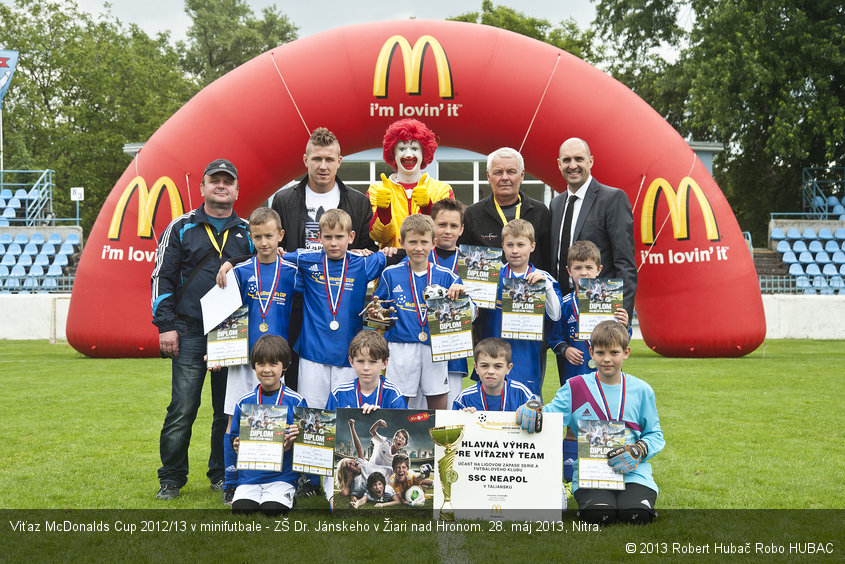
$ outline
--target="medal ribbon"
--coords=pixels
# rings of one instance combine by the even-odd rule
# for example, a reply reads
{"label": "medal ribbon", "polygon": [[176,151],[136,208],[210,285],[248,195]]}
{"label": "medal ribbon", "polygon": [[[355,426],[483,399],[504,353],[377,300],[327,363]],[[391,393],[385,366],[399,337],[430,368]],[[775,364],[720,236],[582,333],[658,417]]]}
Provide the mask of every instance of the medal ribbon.
{"label": "medal ribbon", "polygon": [[[499,411],[504,411],[505,407],[507,386],[507,379],[503,383],[503,389],[500,395],[500,407]],[[483,405],[485,411],[489,411],[486,397],[487,395],[484,390],[480,382],[479,381],[478,385],[480,389],[482,400]]]}
{"label": "medal ribbon", "polygon": [[[622,384],[620,401],[619,414],[617,421],[622,421],[622,417],[624,413],[625,398],[626,390],[626,381],[624,371],[622,374]],[[597,373],[595,373],[596,383],[603,401],[606,416],[608,421],[610,419],[610,411],[608,403],[601,384],[598,377]]]}
{"label": "medal ribbon", "polygon": [[[411,268],[410,261],[408,263],[409,279],[412,286],[413,299],[419,323],[421,327],[425,327],[427,320],[427,315],[423,314],[424,304],[420,306],[420,302],[418,298],[418,294],[415,283],[415,276]],[[431,268],[431,263],[428,263],[426,278],[426,288],[430,284]]]}
{"label": "medal ribbon", "polygon": [[222,246],[218,244],[217,240],[213,234],[211,228],[208,224],[204,224],[206,232],[215,250],[217,250],[221,259],[222,259],[222,249],[225,245],[228,237],[228,229],[224,231],[223,235],[223,239]]}
{"label": "medal ribbon", "polygon": [[[498,213],[504,225],[508,223],[506,218],[501,207],[493,197],[493,202]],[[514,219],[520,219],[520,215],[522,200],[521,193],[518,197],[519,202],[517,205]]]}
{"label": "medal ribbon", "polygon": [[[278,393],[277,398],[273,403],[276,405],[281,405],[284,394],[285,386],[283,383],[280,388]],[[256,403],[260,405],[262,397],[260,384],[256,389]]]}
{"label": "medal ribbon", "polygon": [[[382,407],[383,389],[383,379],[379,376],[379,383],[378,388],[377,401],[376,405],[379,407]],[[357,407],[360,408],[362,407],[364,403],[360,388],[360,381],[356,379],[356,389],[358,401]]]}
{"label": "medal ribbon", "polygon": [[526,277],[536,268],[530,264],[528,269],[524,275],[517,275],[513,274],[511,270],[509,265],[506,265],[505,270],[505,278],[517,277],[522,278]]}
{"label": "medal ribbon", "polygon": [[[453,264],[449,267],[453,273],[457,273],[457,267],[459,255],[459,252],[456,250],[453,256],[452,263]],[[434,263],[440,266],[440,259],[436,251],[437,250],[432,250],[431,255],[433,258]]]}
{"label": "medal ribbon", "polygon": [[272,288],[265,306],[261,299],[261,293],[262,287],[259,263],[257,258],[254,263],[254,269],[257,280],[258,288],[257,296],[260,312],[263,322],[266,317],[270,304],[275,296],[281,268],[281,259],[277,257],[275,264],[276,268],[272,284]]}
{"label": "medal ribbon", "polygon": [[341,277],[339,286],[341,286],[336,300],[331,293],[329,278],[328,259],[326,254],[323,254],[323,260],[324,282],[325,284],[326,292],[330,307],[330,311],[333,317],[336,317],[342,297],[343,291],[344,290],[348,264],[348,255],[344,254]]}

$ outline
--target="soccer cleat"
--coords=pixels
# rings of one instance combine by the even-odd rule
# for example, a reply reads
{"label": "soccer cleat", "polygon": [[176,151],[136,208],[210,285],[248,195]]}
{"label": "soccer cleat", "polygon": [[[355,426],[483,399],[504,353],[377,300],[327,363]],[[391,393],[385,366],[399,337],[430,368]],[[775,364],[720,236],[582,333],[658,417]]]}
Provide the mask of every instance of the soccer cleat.
{"label": "soccer cleat", "polygon": [[214,482],[211,483],[210,487],[213,491],[217,491],[221,492],[224,491],[225,487],[225,480],[221,479],[221,480]]}
{"label": "soccer cleat", "polygon": [[235,493],[235,487],[230,486],[225,488],[222,494],[222,500],[224,504],[231,506],[233,502],[233,498]]}
{"label": "soccer cleat", "polygon": [[157,494],[156,495],[156,499],[161,500],[171,500],[179,497],[180,493],[180,489],[174,485],[170,484],[162,484]]}

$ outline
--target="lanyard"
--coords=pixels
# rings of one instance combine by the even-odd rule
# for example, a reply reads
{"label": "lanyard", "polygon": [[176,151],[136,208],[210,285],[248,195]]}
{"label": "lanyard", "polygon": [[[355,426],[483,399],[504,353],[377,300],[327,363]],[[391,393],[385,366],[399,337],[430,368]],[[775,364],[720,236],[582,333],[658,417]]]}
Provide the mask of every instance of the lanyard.
{"label": "lanyard", "polygon": [[[460,253],[456,249],[452,259],[452,264],[449,268],[451,269],[453,273],[457,273],[457,268],[459,256]],[[436,249],[431,251],[431,255],[435,264],[439,266],[441,265],[440,260],[441,260],[438,255]]]}
{"label": "lanyard", "polygon": [[[415,282],[415,276],[411,268],[410,261],[408,262],[409,279],[412,287],[413,300],[417,314],[418,320],[421,327],[425,327],[427,320],[427,316],[424,312],[426,307],[423,301],[422,305],[418,298],[418,294]],[[426,277],[426,287],[430,286],[431,267],[431,263],[428,263]]]}
{"label": "lanyard", "polygon": [[206,232],[215,250],[217,250],[221,259],[222,259],[222,249],[225,245],[227,241],[228,235],[228,229],[223,232],[223,238],[222,247],[218,243],[216,239],[212,233],[210,226],[208,224],[204,224]]}
{"label": "lanyard", "polygon": [[524,278],[528,276],[536,268],[532,265],[529,266],[525,274],[520,275],[513,273],[509,265],[506,265],[505,270],[505,278]]}
{"label": "lanyard", "polygon": [[[284,394],[285,385],[283,383],[280,388],[278,393],[277,398],[273,403],[276,405],[281,405]],[[256,389],[256,403],[260,405],[262,403],[261,400],[262,399],[261,386],[259,385]]]}
{"label": "lanyard", "polygon": [[323,260],[324,280],[326,292],[330,307],[330,311],[333,317],[336,317],[342,297],[345,285],[348,265],[348,255],[344,254],[342,266],[342,271],[339,286],[340,286],[337,298],[332,295],[329,279],[328,259],[326,254],[323,254]]}
{"label": "lanyard", "polygon": [[[626,390],[626,380],[624,372],[622,374],[622,384],[620,401],[619,414],[617,421],[622,421],[622,417],[624,413],[625,398]],[[595,373],[596,383],[603,401],[606,416],[608,421],[610,419],[610,411],[609,406],[597,373]]]}
{"label": "lanyard", "polygon": [[[377,399],[377,403],[375,404],[379,407],[382,407],[383,389],[383,380],[380,376],[379,381]],[[363,397],[361,393],[360,386],[360,381],[356,379],[356,390],[358,402],[357,408],[361,408],[364,404]]]}
{"label": "lanyard", "polygon": [[[508,222],[501,207],[495,199],[494,196],[493,202],[498,213],[504,225],[508,223]],[[521,206],[522,202],[521,193],[518,197],[519,202],[517,205],[514,219],[520,219]]]}
{"label": "lanyard", "polygon": [[257,297],[259,304],[260,313],[263,321],[265,319],[271,302],[272,302],[276,292],[281,268],[281,259],[277,258],[275,263],[276,267],[271,289],[266,304],[262,302],[261,297],[262,288],[259,263],[256,257],[254,266],[258,287]]}
{"label": "lanyard", "polygon": [[[500,407],[499,411],[504,411],[505,409],[507,386],[507,379],[503,383],[503,387],[502,392],[500,395]],[[489,410],[486,397],[487,395],[484,391],[483,387],[480,382],[478,384],[485,412]]]}

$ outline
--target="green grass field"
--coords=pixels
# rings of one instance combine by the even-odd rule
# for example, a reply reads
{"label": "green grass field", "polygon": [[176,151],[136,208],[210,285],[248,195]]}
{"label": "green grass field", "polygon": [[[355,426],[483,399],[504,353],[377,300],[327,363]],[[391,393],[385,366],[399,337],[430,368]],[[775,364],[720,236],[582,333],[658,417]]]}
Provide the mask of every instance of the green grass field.
{"label": "green grass field", "polygon": [[[415,532],[371,533],[372,540],[362,541],[361,533],[266,532],[252,533],[151,532],[146,534],[20,533],[11,528],[14,521],[52,518],[115,521],[117,517],[211,522],[274,523],[266,518],[233,518],[205,479],[210,419],[210,398],[207,392],[195,426],[190,459],[191,473],[179,499],[165,503],[156,501],[159,433],[169,399],[170,362],[158,359],[87,359],[64,344],[51,345],[38,341],[0,341],[4,369],[0,393],[6,412],[0,483],[0,508],[4,508],[3,538],[25,537],[27,542],[7,543],[0,560],[57,560],[60,541],[71,560],[99,560],[103,550],[119,550],[126,560],[152,561],[207,557],[215,561],[246,561],[252,551],[280,547],[305,561],[335,561],[340,557],[376,561],[392,560],[389,551],[373,555],[371,546],[395,543],[415,561],[482,561],[510,554],[553,560],[568,558],[616,561],[626,557],[625,543],[665,542],[728,543],[782,542],[835,541],[840,559],[845,547],[842,541],[845,469],[837,448],[842,449],[845,343],[841,341],[770,341],[747,357],[736,359],[664,359],[638,342],[624,368],[653,385],[667,446],[653,461],[655,478],[660,488],[658,521],[648,527],[611,526],[594,533],[571,531],[572,512],[565,514],[566,532],[510,531],[486,531],[495,525],[481,522],[482,532]],[[321,522],[338,523],[322,510],[322,499],[302,502],[290,519],[312,530]],[[551,359],[544,393],[547,401],[556,391],[556,370]],[[89,513],[83,509],[156,510],[165,509],[212,511],[109,511]],[[753,554],[745,559],[770,561],[766,554]],[[668,552],[663,557],[702,558]],[[661,552],[660,544],[640,548]],[[837,511],[784,511],[804,509]]]}

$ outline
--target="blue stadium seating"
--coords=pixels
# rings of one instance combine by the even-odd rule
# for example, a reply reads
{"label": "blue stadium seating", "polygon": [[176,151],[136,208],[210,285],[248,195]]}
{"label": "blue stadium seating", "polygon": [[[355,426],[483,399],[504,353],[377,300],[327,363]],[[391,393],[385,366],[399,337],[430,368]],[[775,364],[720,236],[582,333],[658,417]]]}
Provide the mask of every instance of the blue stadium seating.
{"label": "blue stadium seating", "polygon": [[823,250],[823,246],[820,241],[816,240],[813,240],[808,243],[808,250],[813,253],[815,253],[819,252]]}
{"label": "blue stadium seating", "polygon": [[845,265],[845,252],[841,251],[837,251],[832,255],[831,259],[834,264],[839,265]]}
{"label": "blue stadium seating", "polygon": [[17,265],[28,268],[33,264],[32,255],[26,254],[21,254],[18,259]]}
{"label": "blue stadium seating", "polygon": [[58,285],[57,281],[53,278],[46,278],[42,281],[41,288],[48,291],[52,290],[54,291],[58,289]]}
{"label": "blue stadium seating", "polygon": [[845,228],[837,228],[834,232],[834,238],[841,241],[845,241]]}
{"label": "blue stadium seating", "polygon": [[829,294],[833,293],[829,287],[826,278],[823,276],[818,275],[813,278],[813,288],[820,291],[823,294]]}
{"label": "blue stadium seating", "polygon": [[819,230],[818,235],[820,239],[825,241],[830,240],[834,238],[832,233],[829,228],[824,227]]}
{"label": "blue stadium seating", "polygon": [[843,265],[840,265],[839,273],[841,276],[845,276],[845,264],[841,264]]}
{"label": "blue stadium seating", "polygon": [[31,242],[38,245],[43,245],[45,241],[43,234],[36,232],[37,233],[33,233],[30,237],[30,242]]}
{"label": "blue stadium seating", "polygon": [[68,255],[62,254],[57,254],[54,259],[52,264],[55,265],[62,267],[67,266],[69,263],[67,256]]}
{"label": "blue stadium seating", "polygon": [[58,233],[52,232],[48,237],[48,243],[51,243],[55,245],[61,245],[63,241],[61,235]]}
{"label": "blue stadium seating", "polygon": [[815,254],[815,262],[822,265],[831,262],[831,260],[827,252],[821,251]]}
{"label": "blue stadium seating", "polygon": [[6,248],[4,244],[0,243],[0,256],[4,255],[5,254]]}
{"label": "blue stadium seating", "polygon": [[837,197],[830,195],[827,199],[826,203],[827,203],[828,207],[832,207],[840,203]]}
{"label": "blue stadium seating", "polygon": [[59,249],[58,252],[59,255],[72,255],[75,251],[75,250],[72,244],[68,243],[63,243]]}
{"label": "blue stadium seating", "polygon": [[35,243],[29,242],[31,243],[26,243],[26,244],[23,249],[23,253],[26,254],[30,255],[34,255],[38,254],[38,247]]}
{"label": "blue stadium seating", "polygon": [[80,242],[79,236],[76,233],[72,232],[70,233],[69,233],[65,241],[65,242],[75,246],[79,246]]}
{"label": "blue stadium seating", "polygon": [[11,267],[17,264],[17,257],[11,254],[6,253],[3,257],[2,261],[0,261],[0,265],[6,266],[7,267]]}
{"label": "blue stadium seating", "polygon": [[45,255],[50,256],[54,256],[56,253],[55,246],[51,243],[48,242],[43,245],[40,252]]}
{"label": "blue stadium seating", "polygon": [[6,200],[2,198],[0,198],[0,208],[2,208],[6,207]]}
{"label": "blue stadium seating", "polygon": [[0,190],[0,198],[1,198],[7,201],[13,197],[13,194],[11,190],[7,188],[3,188],[5,189]]}
{"label": "blue stadium seating", "polygon": [[845,221],[845,214],[843,214],[839,216],[838,220],[841,221]]}
{"label": "blue stadium seating", "polygon": [[34,277],[44,277],[44,269],[42,265],[34,264],[29,268],[29,276]]}
{"label": "blue stadium seating", "polygon": [[837,204],[837,205],[833,207],[832,212],[834,214],[845,214],[845,207],[841,204]]}
{"label": "blue stadium seating", "polygon": [[841,245],[841,249],[844,253],[845,251],[845,241],[843,241]]}
{"label": "blue stadium seating", "polygon": [[809,228],[805,228],[802,234],[802,238],[806,240],[809,240],[816,239],[817,235],[814,229],[807,227]]}
{"label": "blue stadium seating", "polygon": [[28,199],[33,200],[38,200],[40,196],[39,190],[34,185],[30,190],[28,194]]}
{"label": "blue stadium seating", "polygon": [[9,227],[9,221],[8,219],[4,217],[0,217],[0,227]]}
{"label": "blue stadium seating", "polygon": [[[791,250],[790,246],[788,241],[783,240],[779,240],[777,244],[776,250],[780,253],[786,253],[786,252]],[[836,247],[838,251],[838,243]]]}
{"label": "blue stadium seating", "polygon": [[811,264],[807,264],[805,271],[808,276],[814,276],[821,275],[821,270],[818,265],[814,263],[809,263]]}
{"label": "blue stadium seating", "polygon": [[40,253],[33,259],[33,265],[49,266],[50,262],[50,259],[48,255]]}
{"label": "blue stadium seating", "polygon": [[804,289],[806,294],[809,288],[809,293],[815,293],[809,280],[808,276],[799,276],[796,280],[796,287],[800,289]]}
{"label": "blue stadium seating", "polygon": [[2,217],[7,219],[15,219],[16,217],[16,211],[14,208],[10,207],[6,207],[3,211],[2,213]]}
{"label": "blue stadium seating", "polygon": [[26,275],[26,271],[24,267],[17,265],[16,265],[11,268],[10,272],[10,276],[13,277],[22,277]]}
{"label": "blue stadium seating", "polygon": [[0,244],[8,245],[12,243],[13,243],[13,238],[11,234],[12,233],[5,232],[4,233],[0,233]]}
{"label": "blue stadium seating", "polygon": [[805,251],[800,253],[798,257],[798,261],[803,264],[809,264],[814,262],[813,255],[807,251]]}
{"label": "blue stadium seating", "polygon": [[19,244],[13,243],[8,245],[6,251],[7,256],[10,254],[16,257],[22,254],[22,249]]}
{"label": "blue stadium seating", "polygon": [[831,239],[832,240],[827,240],[825,244],[824,250],[830,254],[832,254],[838,251],[839,250],[839,246],[837,242],[835,240]]}
{"label": "blue stadium seating", "polygon": [[14,237],[14,242],[22,246],[26,245],[29,241],[27,234],[23,233],[19,233]]}
{"label": "blue stadium seating", "polygon": [[17,198],[13,198],[7,201],[7,209],[10,208],[19,209],[23,207],[21,201]]}
{"label": "blue stadium seating", "polygon": [[0,278],[5,277],[9,275],[9,267],[5,265],[0,264]]}
{"label": "blue stadium seating", "polygon": [[801,233],[798,229],[793,227],[794,228],[789,228],[786,234],[786,238],[793,241],[801,239]]}
{"label": "blue stadium seating", "polygon": [[61,267],[57,265],[51,265],[48,269],[45,275],[47,277],[59,277],[63,275],[63,272]]}
{"label": "blue stadium seating", "polygon": [[27,277],[23,279],[22,290],[37,290],[39,287],[39,283],[37,279],[31,277]]}
{"label": "blue stadium seating", "polygon": [[771,233],[771,239],[775,241],[777,241],[782,240],[786,238],[786,236],[781,228],[774,228]]}
{"label": "blue stadium seating", "polygon": [[845,281],[840,275],[835,275],[830,278],[829,283],[830,287],[837,290],[841,293],[845,287]]}
{"label": "blue stadium seating", "polygon": [[7,277],[3,286],[6,290],[15,291],[19,290],[20,286],[20,278]]}
{"label": "blue stadium seating", "polygon": [[792,263],[789,267],[789,272],[788,270],[789,275],[794,276],[800,276],[804,275],[803,267],[797,263]]}
{"label": "blue stadium seating", "polygon": [[13,197],[20,200],[24,200],[28,199],[28,192],[24,189],[17,189]]}
{"label": "blue stadium seating", "polygon": [[826,276],[830,276],[837,275],[838,271],[837,266],[831,263],[826,263],[822,270],[822,274]]}
{"label": "blue stadium seating", "polygon": [[807,245],[805,241],[800,239],[793,242],[792,250],[796,253],[807,251],[808,249]]}
{"label": "blue stadium seating", "polygon": [[799,262],[796,256],[793,251],[787,251],[783,256],[782,261],[786,264],[790,264]]}

